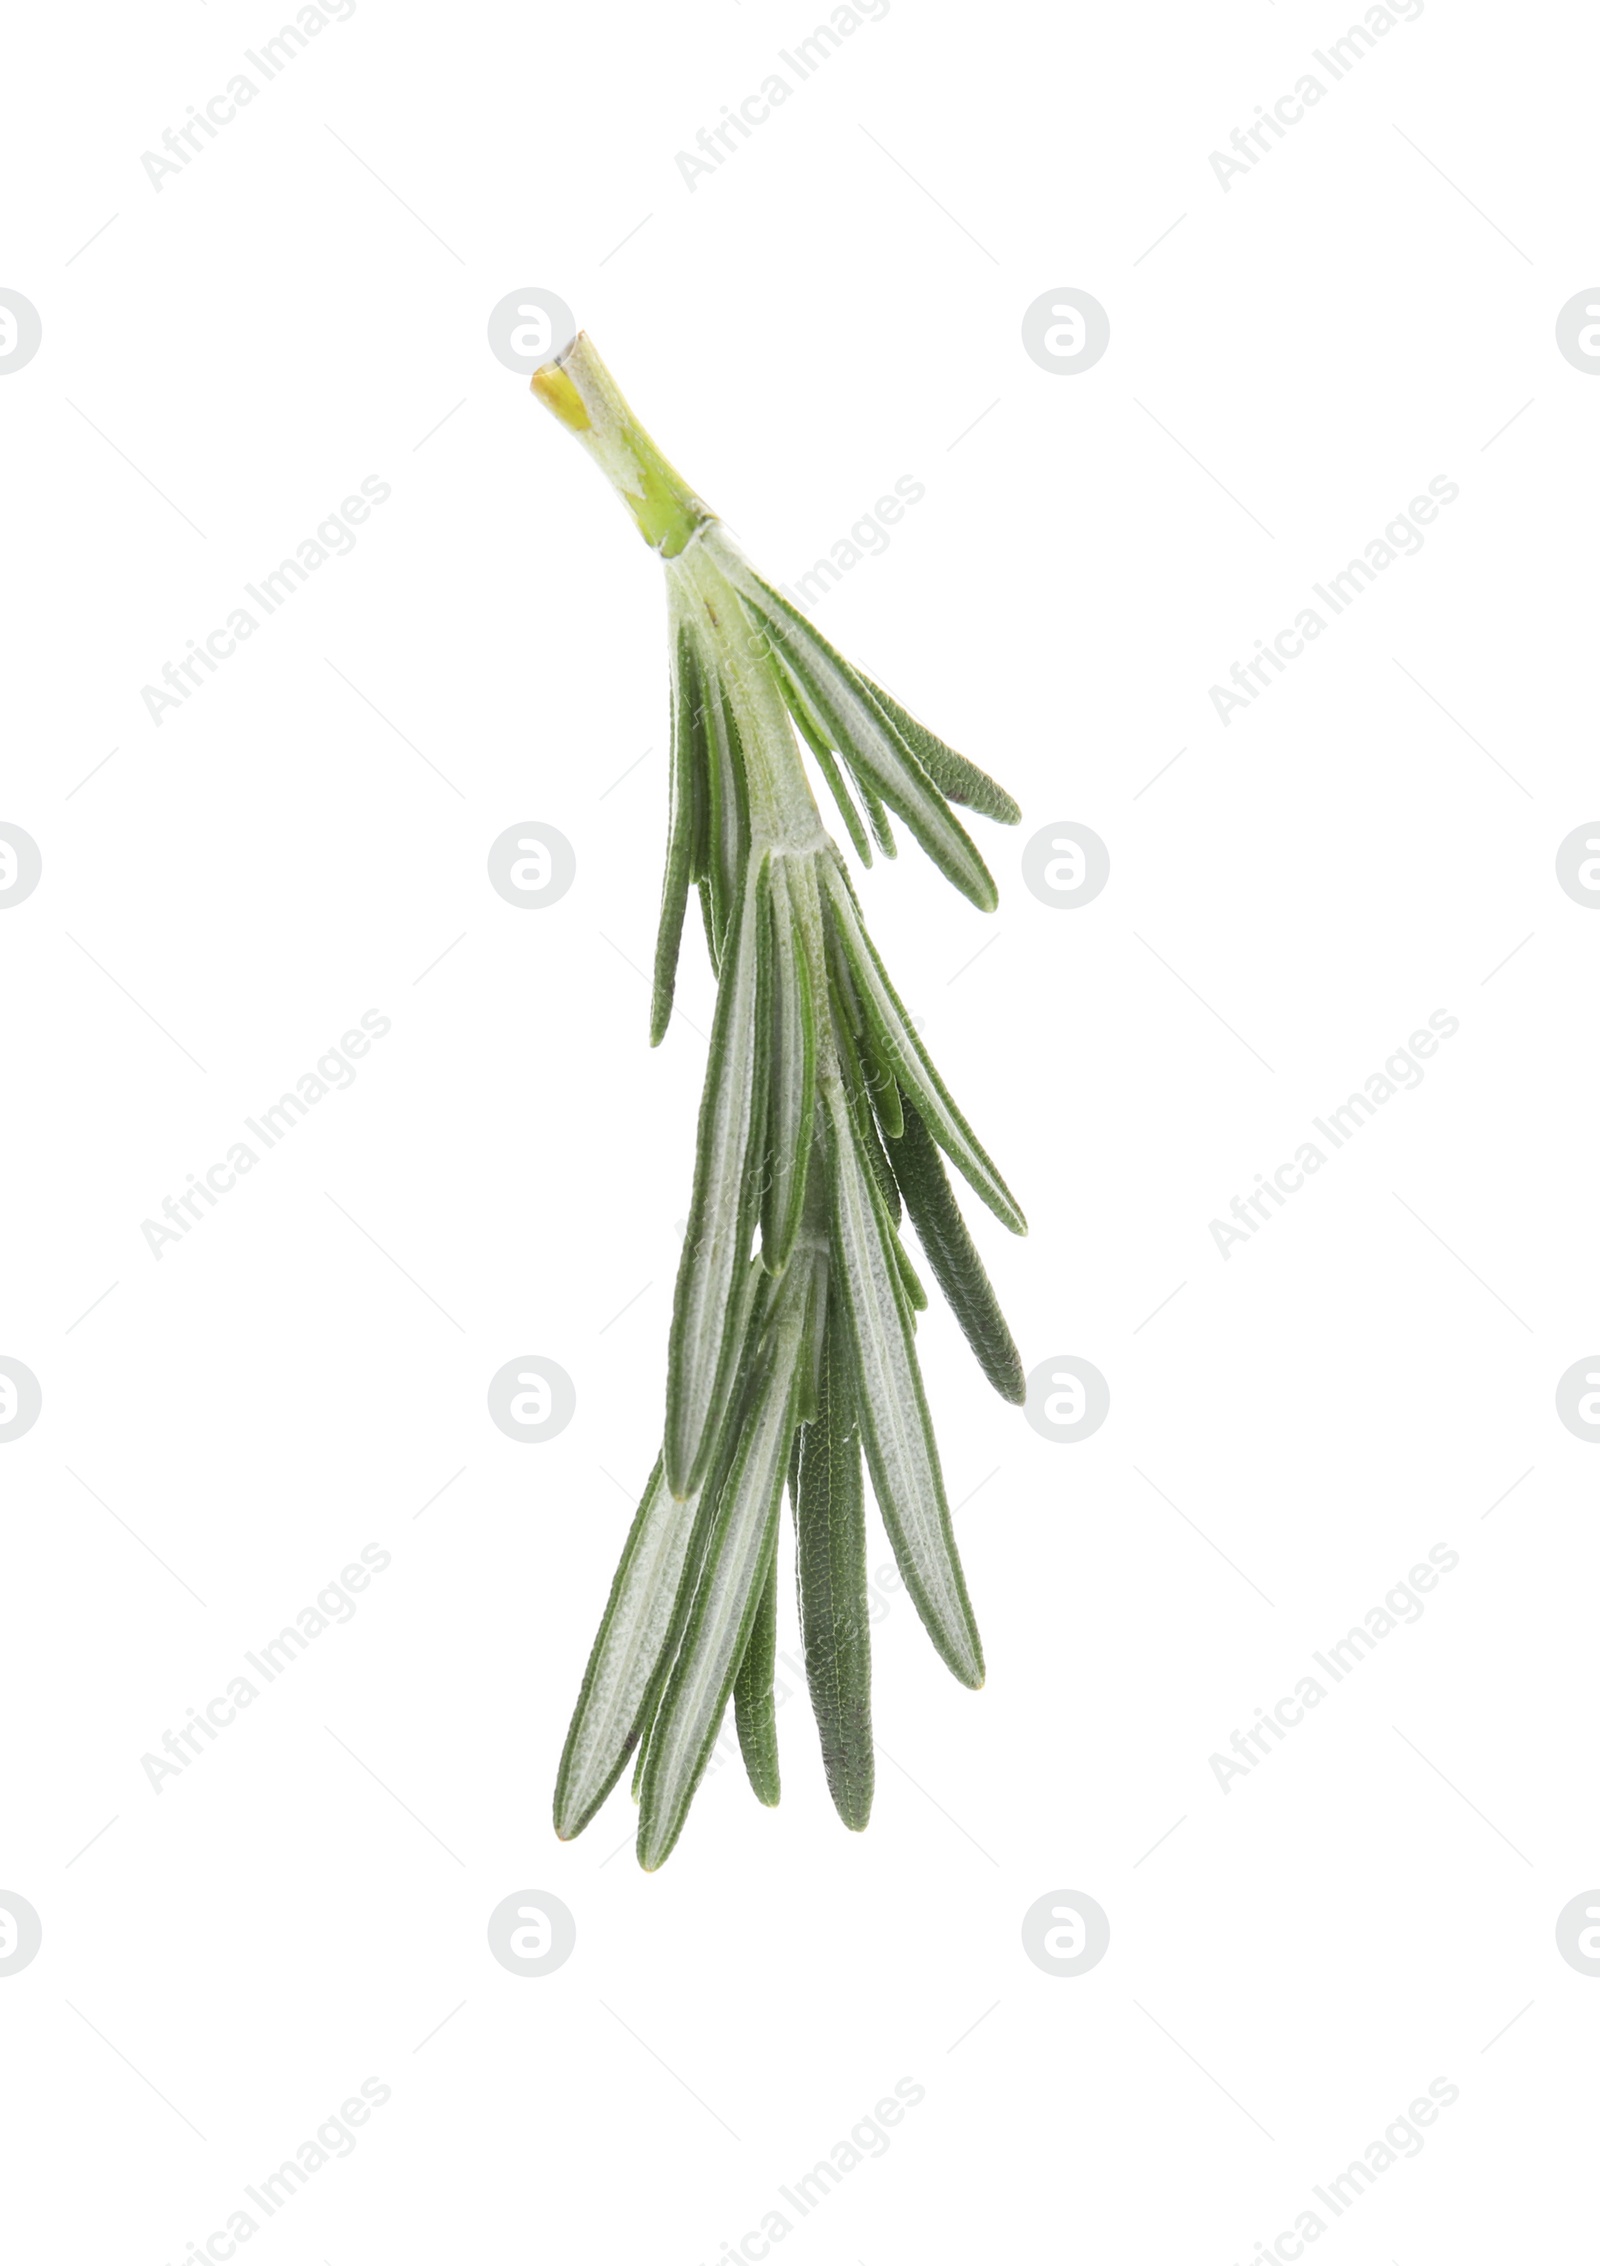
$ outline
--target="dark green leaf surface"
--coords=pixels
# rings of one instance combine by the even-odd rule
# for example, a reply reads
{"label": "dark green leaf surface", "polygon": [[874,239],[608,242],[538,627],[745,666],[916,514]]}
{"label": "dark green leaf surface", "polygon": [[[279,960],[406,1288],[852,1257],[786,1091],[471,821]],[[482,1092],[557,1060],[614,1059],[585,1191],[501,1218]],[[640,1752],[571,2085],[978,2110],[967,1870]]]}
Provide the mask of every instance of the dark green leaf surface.
{"label": "dark green leaf surface", "polygon": [[929,1129],[984,1201],[1014,1233],[1026,1233],[1026,1222],[1013,1197],[943,1085],[892,986],[867,933],[842,863],[828,861],[823,870],[830,914],[865,1011],[875,1025],[880,1049],[904,1093],[914,1100]]}
{"label": "dark green leaf surface", "polygon": [[739,1347],[734,1327],[733,1291],[750,1249],[758,1206],[770,1042],[767,959],[761,943],[768,914],[765,857],[744,881],[736,916],[737,928],[719,986],[698,1135],[695,1182],[677,1282],[669,1347],[665,1467],[672,1493],[683,1497],[698,1483],[715,1443],[717,1416],[724,1411]]}
{"label": "dark green leaf surface", "polygon": [[777,1552],[773,1549],[765,1583],[734,1686],[735,1721],[739,1744],[752,1790],[765,1806],[776,1806],[780,1798],[780,1777],[775,1715],[774,1682],[777,1640]]}
{"label": "dark green leaf surface", "polygon": [[763,1259],[770,1273],[779,1274],[787,1264],[802,1217],[816,1110],[817,1023],[808,956],[798,933],[785,876],[788,860],[774,859],[770,865],[769,944],[772,973],[770,1096],[767,1117],[768,1166],[761,1213]]}
{"label": "dark green leaf surface", "polygon": [[632,1526],[592,1650],[561,1759],[554,1799],[555,1829],[563,1840],[581,1832],[609,1793],[644,1726],[656,1674],[668,1642],[679,1583],[699,1505],[696,1495],[680,1501],[671,1495],[659,1456]]}
{"label": "dark green leaf surface", "polygon": [[1004,1398],[1020,1406],[1026,1397],[1022,1362],[1001,1312],[981,1258],[962,1219],[937,1148],[913,1106],[906,1103],[902,1138],[890,1146],[889,1157],[908,1211],[941,1290],[989,1381]]}
{"label": "dark green leaf surface", "polygon": [[823,1376],[816,1420],[802,1433],[797,1484],[792,1490],[797,1540],[797,1581],[805,1668],[830,1793],[844,1825],[858,1832],[868,1823],[875,1784],[870,1702],[870,1647],[863,1486],[851,1356],[842,1318],[835,1318],[825,1333]]}
{"label": "dark green leaf surface", "polygon": [[859,670],[852,667],[851,673],[947,799],[1004,824],[1020,823],[1021,808],[999,784],[927,729]]}
{"label": "dark green leaf surface", "polygon": [[715,1741],[756,1614],[776,1543],[777,1514],[793,1430],[795,1373],[805,1326],[806,1287],[793,1269],[776,1294],[758,1362],[757,1379],[738,1427],[738,1445],[721,1487],[687,1624],[651,1734],[641,1789],[638,1858],[645,1870],[655,1870],[672,1851]]}
{"label": "dark green leaf surface", "polygon": [[835,1289],[849,1326],[862,1432],[876,1497],[906,1586],[941,1657],[962,1682],[975,1688],[983,1682],[982,1650],[953,1538],[940,1466],[898,1273],[867,1168],[857,1152],[853,1120],[841,1085],[829,1088],[829,1157],[833,1190]]}
{"label": "dark green leaf surface", "polygon": [[681,625],[676,640],[672,687],[672,735],[668,843],[654,969],[651,1020],[651,1045],[659,1044],[670,1022],[687,892],[696,869],[697,846],[704,829],[700,811],[701,785],[707,771],[705,738],[698,720],[699,694],[691,640]]}

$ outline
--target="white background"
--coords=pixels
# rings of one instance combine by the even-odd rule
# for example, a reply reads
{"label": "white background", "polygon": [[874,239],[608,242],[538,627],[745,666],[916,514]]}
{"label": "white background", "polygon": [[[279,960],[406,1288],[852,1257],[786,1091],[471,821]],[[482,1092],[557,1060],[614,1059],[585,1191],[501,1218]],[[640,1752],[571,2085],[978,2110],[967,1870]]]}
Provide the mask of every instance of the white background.
{"label": "white background", "polygon": [[[1306,1],[989,11],[894,0],[691,192],[673,161],[819,20],[778,0],[625,11],[360,2],[157,190],[140,162],[284,20],[243,0],[29,13],[10,26],[1,280],[41,310],[42,350],[2,385],[8,674],[0,815],[40,843],[42,884],[0,922],[8,1086],[0,1347],[41,1379],[41,1420],[4,1450],[0,1883],[40,1911],[43,1950],[1,1986],[0,2117],[18,2255],[177,2266],[369,2076],[393,2098],[253,2239],[261,2261],[719,2259],[903,2077],[926,2097],[785,2241],[805,2266],[978,2256],[1247,2261],[1439,2077],[1460,2099],[1322,2238],[1345,2263],[1545,2256],[1589,2206],[1598,1990],[1556,1953],[1555,1913],[1599,1878],[1593,1762],[1597,1454],[1556,1420],[1556,1378],[1595,1349],[1595,915],[1556,886],[1557,843],[1594,817],[1595,381],[1556,352],[1556,312],[1596,280],[1592,14],[1429,0],[1225,192],[1208,161],[1361,13]],[[1092,1440],[1053,1445],[988,1392],[942,1310],[919,1336],[991,1676],[976,1698],[943,1671],[901,1595],[875,1631],[879,1801],[863,1838],[834,1820],[802,1691],[782,1708],[783,1806],[762,1812],[733,1764],[709,1779],[665,1871],[635,1870],[625,1787],[575,1845],[554,1842],[547,1803],[569,1707],[659,1422],[667,1322],[704,1046],[681,1021],[653,1056],[644,1029],[665,799],[661,576],[589,463],[485,345],[489,308],[529,284],[569,302],[654,434],[773,579],[794,580],[906,473],[927,497],[817,608],[818,625],[1019,795],[1022,829],[978,828],[1003,900],[987,925],[912,847],[861,884],[873,930],[946,1076],[1031,1215],[1026,1243],[973,1219],[1028,1365],[1076,1353],[1108,1377],[1112,1413]],[[393,1029],[300,1127],[158,1261],[140,1227],[370,1008]],[[371,474],[393,493],[333,561],[157,728],[139,695]],[[1225,1260],[1208,1227],[1440,1008],[1460,1031],[1320,1175]],[[370,1543],[393,1563],[257,1704],[157,1794],[140,1762]],[[1224,1792],[1208,1760],[1441,1542],[1460,1564],[1284,1744]],[[1207,694],[1440,474],[1460,499],[1226,729]],[[1093,906],[1054,910],[1022,887],[1022,843],[1062,819],[1105,838],[1112,879]],[[492,1428],[488,1376],[528,1352],[571,1373],[576,1419],[543,1447]],[[490,892],[488,843],[534,818],[574,843],[577,883],[543,912]],[[519,1888],[571,1907],[577,1951],[544,1980],[489,1958],[487,1914]],[[1023,1911],[1073,1887],[1109,1913],[1110,1952],[1078,1980],[1028,1962]],[[1076,377],[1027,359],[1023,310],[1063,285],[1105,304],[1111,349]],[[691,916],[683,1004],[704,1028],[710,989]]]}

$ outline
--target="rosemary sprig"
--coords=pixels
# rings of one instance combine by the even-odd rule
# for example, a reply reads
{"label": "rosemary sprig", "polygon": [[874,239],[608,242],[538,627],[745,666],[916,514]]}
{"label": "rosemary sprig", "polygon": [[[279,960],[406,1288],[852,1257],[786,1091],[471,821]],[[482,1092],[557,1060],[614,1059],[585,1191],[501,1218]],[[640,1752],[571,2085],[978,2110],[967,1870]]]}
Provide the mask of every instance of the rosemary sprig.
{"label": "rosemary sprig", "polygon": [[1025,1233],[1023,1214],[938,1076],[872,945],[842,856],[822,827],[795,733],[816,759],[863,865],[893,852],[892,812],[956,887],[985,912],[998,902],[994,882],[952,805],[1014,824],[1013,799],[845,660],[752,566],[642,431],[585,335],[533,375],[532,389],[593,454],[666,567],[672,688],[669,835],[651,1007],[652,1045],[667,1032],[689,888],[698,889],[717,989],[689,1218],[674,1301],[663,1444],[626,1543],[569,1731],[555,1790],[555,1830],[569,1839],[589,1822],[638,1746],[639,1862],[654,1870],[673,1849],[732,1697],[748,1777],[764,1804],[780,1795],[773,1698],[778,1514],[786,1478],[793,1508],[802,1642],[828,1785],[846,1826],[866,1826],[873,1788],[862,1457],[908,1591],[940,1655],[963,1684],[982,1685],[983,1655],[955,1544],[913,1336],[926,1296],[900,1234],[905,1214],[988,1380],[1010,1402],[1024,1399],[1022,1366],[944,1171],[946,1158],[1010,1230]]}

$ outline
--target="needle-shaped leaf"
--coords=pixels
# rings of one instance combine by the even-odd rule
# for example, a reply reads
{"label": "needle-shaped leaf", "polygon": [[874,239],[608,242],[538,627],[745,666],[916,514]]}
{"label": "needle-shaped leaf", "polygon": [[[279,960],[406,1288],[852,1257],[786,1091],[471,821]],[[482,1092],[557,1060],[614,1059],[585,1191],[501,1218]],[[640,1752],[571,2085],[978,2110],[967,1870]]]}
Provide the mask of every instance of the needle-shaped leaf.
{"label": "needle-shaped leaf", "polygon": [[699,1505],[698,1495],[679,1501],[670,1493],[659,1456],[632,1525],[591,1653],[561,1759],[554,1797],[554,1823],[559,1838],[572,1839],[584,1829],[611,1790],[645,1724],[653,1696],[652,1687],[669,1640],[680,1581]]}
{"label": "needle-shaped leaf", "polygon": [[881,688],[852,666],[853,675],[947,799],[1007,825],[1020,822],[1020,806],[998,783],[922,725]]}
{"label": "needle-shaped leaf", "polygon": [[688,1621],[651,1735],[641,1791],[638,1859],[647,1871],[664,1862],[676,1841],[710,1754],[759,1608],[776,1543],[777,1514],[794,1426],[795,1372],[805,1326],[806,1285],[793,1269],[777,1295],[749,1401],[740,1419],[737,1449],[721,1488]]}
{"label": "needle-shaped leaf", "polygon": [[886,1225],[855,1139],[853,1120],[842,1087],[835,1080],[829,1088],[829,1164],[833,1190],[833,1247],[836,1293],[848,1323],[862,1432],[874,1489],[904,1582],[939,1653],[960,1681],[975,1689],[983,1683],[982,1649],[956,1551],[931,1422]]}
{"label": "needle-shaped leaf", "polygon": [[886,858],[893,859],[897,857],[897,848],[887,814],[879,797],[858,779],[857,783],[875,840]]}
{"label": "needle-shaped leaf", "polygon": [[777,1637],[777,1555],[774,1549],[734,1688],[735,1721],[739,1744],[752,1790],[765,1806],[776,1806],[780,1798],[780,1776],[776,1729],[774,1685]]}
{"label": "needle-shaped leaf", "polygon": [[891,1227],[890,1232],[891,1247],[905,1294],[914,1312],[925,1311],[928,1305],[927,1294],[898,1234]]}
{"label": "needle-shaped leaf", "polygon": [[658,1046],[670,1022],[688,887],[697,870],[697,856],[705,822],[701,804],[707,772],[707,750],[700,714],[700,696],[691,637],[681,623],[675,635],[672,677],[672,732],[668,844],[654,970],[650,1044]]}
{"label": "needle-shaped leaf", "polygon": [[768,953],[762,947],[767,914],[767,859],[763,856],[744,877],[719,984],[699,1125],[694,1188],[677,1281],[669,1346],[665,1468],[670,1490],[681,1498],[699,1481],[712,1448],[739,1350],[733,1292],[749,1252],[758,1207],[769,1056]]}
{"label": "needle-shaped leaf", "polygon": [[956,1203],[938,1149],[912,1104],[904,1104],[904,1129],[901,1138],[889,1146],[889,1158],[911,1218],[938,1283],[985,1375],[1002,1397],[1020,1406],[1026,1398],[1022,1363],[977,1250]]}
{"label": "needle-shaped leaf", "polygon": [[850,665],[821,638],[804,616],[757,576],[721,528],[713,525],[702,539],[744,602],[755,625],[768,638],[795,679],[823,734],[846,760],[864,791],[869,790],[905,820],[924,849],[951,881],[982,910],[993,910],[998,901],[996,887],[973,842],[951,813],[945,797]]}
{"label": "needle-shaped leaf", "polygon": [[861,1457],[851,1358],[843,1317],[834,1314],[825,1332],[822,1384],[816,1419],[802,1432],[797,1484],[792,1490],[797,1542],[797,1579],[805,1668],[830,1793],[841,1819],[851,1830],[862,1831],[868,1822],[875,1785],[870,1704],[870,1642]]}
{"label": "needle-shaped leaf", "polygon": [[776,859],[768,866],[771,970],[771,1087],[766,1126],[769,1166],[761,1214],[763,1260],[769,1272],[777,1275],[787,1265],[802,1218],[815,1115],[817,1022],[809,955],[798,926],[786,879],[788,860]]}
{"label": "needle-shaped leaf", "polygon": [[1015,1233],[1026,1233],[1025,1217],[940,1080],[891,984],[866,931],[843,865],[832,859],[819,862],[833,926],[867,1017],[875,1024],[879,1047],[905,1095],[913,1100],[931,1133],[991,1210]]}
{"label": "needle-shaped leaf", "polygon": [[[820,1403],[827,1318],[830,1310],[830,1269],[826,1244],[820,1238],[813,1254],[812,1294],[801,1352],[796,1394],[796,1419],[802,1427],[815,1420]],[[825,1226],[828,1210],[825,1176],[819,1167],[813,1190],[818,1220]]]}
{"label": "needle-shaped leaf", "polygon": [[863,866],[871,867],[873,860],[871,844],[838,766],[831,746],[816,722],[792,674],[784,665],[782,655],[774,652],[775,673],[787,707],[819,766]]}
{"label": "needle-shaped leaf", "polygon": [[867,1075],[860,1058],[857,1042],[842,1016],[834,1025],[836,1051],[859,1146],[871,1171],[879,1195],[892,1224],[897,1224],[901,1215],[901,1196],[883,1148],[867,1088]]}
{"label": "needle-shaped leaf", "polygon": [[903,1125],[902,1100],[890,1057],[876,1022],[869,1017],[865,1019],[862,1035],[863,1069],[874,1114],[888,1143],[899,1139]]}
{"label": "needle-shaped leaf", "polygon": [[[693,1497],[699,1508],[680,1567],[665,1641],[639,1717],[640,1731],[631,1795],[638,1804],[649,1743],[668,1674],[677,1655],[705,1553],[708,1535],[723,1481],[736,1446],[736,1423],[724,1420],[706,1476]],[[749,1259],[735,1297],[734,1334],[739,1350],[727,1408],[735,1413],[744,1407],[753,1381],[767,1311],[769,1282],[759,1258]]]}
{"label": "needle-shaped leaf", "polygon": [[699,672],[708,749],[706,878],[709,884],[715,942],[714,963],[719,970],[740,894],[749,845],[748,799],[744,749],[734,708],[714,660],[702,652]]}

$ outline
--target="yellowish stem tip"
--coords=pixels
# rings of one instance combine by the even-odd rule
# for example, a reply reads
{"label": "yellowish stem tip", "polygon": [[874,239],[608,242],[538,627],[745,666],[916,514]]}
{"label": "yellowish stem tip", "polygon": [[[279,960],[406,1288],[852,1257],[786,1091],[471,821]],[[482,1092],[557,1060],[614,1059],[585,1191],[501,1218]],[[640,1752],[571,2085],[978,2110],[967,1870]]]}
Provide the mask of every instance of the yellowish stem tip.
{"label": "yellowish stem tip", "polygon": [[588,432],[592,423],[576,386],[558,361],[543,366],[534,372],[530,381],[531,390],[559,420],[576,433]]}

